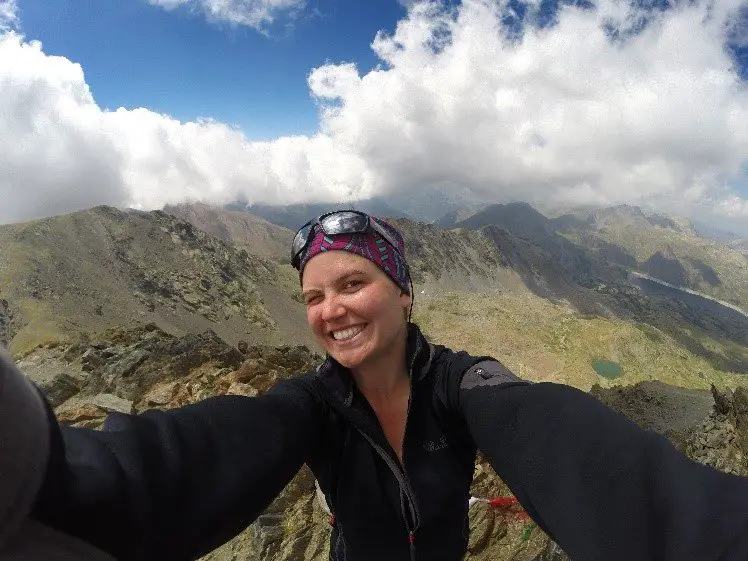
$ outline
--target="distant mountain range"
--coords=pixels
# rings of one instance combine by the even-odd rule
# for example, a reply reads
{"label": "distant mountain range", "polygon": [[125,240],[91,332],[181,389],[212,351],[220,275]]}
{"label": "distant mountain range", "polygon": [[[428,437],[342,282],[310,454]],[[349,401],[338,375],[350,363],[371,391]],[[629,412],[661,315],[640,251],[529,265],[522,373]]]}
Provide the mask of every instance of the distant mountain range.
{"label": "distant mountain range", "polygon": [[554,219],[556,231],[578,244],[590,248],[603,258],[679,286],[702,292],[748,310],[748,261],[741,252],[730,246],[701,237],[690,222],[660,215],[646,215],[635,207],[614,207],[593,212],[567,215]]}
{"label": "distant mountain range", "polygon": [[[565,214],[555,218],[548,218],[526,203],[492,204],[476,212],[447,214],[437,222],[441,227],[477,229],[489,225],[497,225],[515,236],[528,241],[552,254],[559,263],[568,265],[580,272],[589,266],[589,260],[604,263],[647,274],[673,284],[701,292],[748,310],[748,265],[745,259],[748,240],[734,240],[729,244],[700,236],[693,224],[685,219],[657,214],[648,214],[637,207],[623,205],[602,209],[588,209]],[[584,257],[578,252],[585,248]]]}
{"label": "distant mountain range", "polygon": [[277,206],[260,204],[246,205],[235,203],[225,206],[226,210],[243,211],[264,219],[269,222],[286,228],[294,232],[309,220],[333,209],[356,209],[377,216],[386,216],[394,218],[410,218],[405,212],[396,210],[381,198],[374,198],[347,203],[343,203],[335,205],[327,204],[295,204],[283,206]]}
{"label": "distant mountain range", "polygon": [[461,217],[469,215],[483,208],[485,204],[465,193],[456,193],[442,190],[430,189],[411,192],[403,191],[382,196],[334,203],[276,205],[250,204],[235,202],[224,206],[226,210],[244,211],[295,231],[308,220],[334,209],[351,208],[361,210],[375,216],[394,218],[406,218],[411,220],[442,225],[440,221],[446,213]]}
{"label": "distant mountain range", "polygon": [[[228,342],[315,344],[306,330],[304,305],[300,302],[298,273],[289,266],[290,244],[296,227],[330,206],[251,207],[263,217],[241,210],[228,210],[200,204],[174,206],[155,212],[121,211],[106,207],[20,224],[0,226],[0,334],[20,353],[36,345],[120,325],[124,321],[154,322],[164,330],[178,334],[211,328]],[[373,214],[389,216],[402,231],[418,294],[439,298],[448,292],[489,294],[530,293],[534,298],[569,307],[589,318],[599,317],[650,325],[723,371],[748,371],[748,323],[710,308],[679,300],[676,294],[647,294],[629,278],[634,271],[701,292],[744,308],[748,307],[748,259],[737,250],[699,238],[689,223],[664,216],[648,215],[633,206],[572,213],[549,219],[526,203],[488,205],[478,209],[451,212],[436,223],[423,223],[404,216],[379,200],[355,205]],[[716,352],[708,341],[713,339],[733,350]]]}

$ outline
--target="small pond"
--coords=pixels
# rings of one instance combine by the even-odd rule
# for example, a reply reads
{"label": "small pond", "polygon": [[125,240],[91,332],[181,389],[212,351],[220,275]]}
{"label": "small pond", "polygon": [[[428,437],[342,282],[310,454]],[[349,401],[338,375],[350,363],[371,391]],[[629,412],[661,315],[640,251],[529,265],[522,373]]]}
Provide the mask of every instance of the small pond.
{"label": "small pond", "polygon": [[601,376],[608,379],[614,379],[619,377],[623,374],[619,363],[607,360],[595,360],[593,363],[593,367],[596,373]]}

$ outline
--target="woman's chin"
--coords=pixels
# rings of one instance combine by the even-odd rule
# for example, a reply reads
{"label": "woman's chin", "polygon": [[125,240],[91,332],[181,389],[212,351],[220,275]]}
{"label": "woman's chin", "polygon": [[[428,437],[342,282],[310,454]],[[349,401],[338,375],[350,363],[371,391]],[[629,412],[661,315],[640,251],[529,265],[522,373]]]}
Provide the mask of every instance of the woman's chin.
{"label": "woman's chin", "polygon": [[359,366],[363,362],[365,357],[361,356],[361,353],[335,352],[330,352],[330,354],[339,364],[348,369],[353,369]]}
{"label": "woman's chin", "polygon": [[327,352],[341,365],[349,369],[353,369],[358,367],[365,362],[366,362],[371,353],[371,350],[368,345],[362,345],[347,349],[333,346]]}

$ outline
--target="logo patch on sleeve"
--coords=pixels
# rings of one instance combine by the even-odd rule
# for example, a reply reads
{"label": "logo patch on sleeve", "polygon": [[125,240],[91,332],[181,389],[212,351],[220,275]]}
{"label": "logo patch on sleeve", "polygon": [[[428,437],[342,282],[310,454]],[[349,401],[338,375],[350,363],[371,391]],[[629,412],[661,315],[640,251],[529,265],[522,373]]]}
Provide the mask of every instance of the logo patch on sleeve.
{"label": "logo patch on sleeve", "polygon": [[461,384],[460,389],[470,389],[480,386],[494,386],[509,383],[528,383],[515,375],[500,362],[492,360],[487,360],[478,363],[466,371]]}

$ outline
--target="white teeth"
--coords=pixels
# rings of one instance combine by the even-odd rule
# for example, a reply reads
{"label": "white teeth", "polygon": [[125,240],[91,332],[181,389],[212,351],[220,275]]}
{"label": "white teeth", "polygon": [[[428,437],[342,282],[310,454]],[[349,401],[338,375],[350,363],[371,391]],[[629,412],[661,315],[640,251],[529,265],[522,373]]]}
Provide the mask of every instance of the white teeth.
{"label": "white teeth", "polygon": [[335,340],[339,341],[349,339],[353,337],[363,330],[363,326],[358,326],[338,331],[334,331],[332,334]]}

